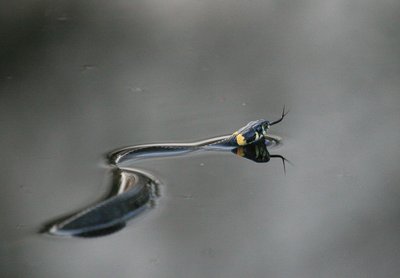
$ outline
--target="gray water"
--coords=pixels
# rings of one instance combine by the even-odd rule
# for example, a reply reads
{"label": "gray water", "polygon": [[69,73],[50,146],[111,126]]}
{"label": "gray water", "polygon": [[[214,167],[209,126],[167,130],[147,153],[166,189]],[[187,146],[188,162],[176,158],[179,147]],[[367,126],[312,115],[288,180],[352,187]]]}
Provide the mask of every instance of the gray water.
{"label": "gray water", "polygon": [[[0,84],[1,208],[0,276],[7,277],[398,277],[400,272],[400,189],[399,185],[400,87],[400,1],[318,1],[122,1],[25,1],[0,3]],[[228,154],[208,153],[195,156],[144,161],[136,166],[157,176],[164,184],[155,208],[129,222],[127,228],[108,236],[91,239],[51,237],[38,233],[46,223],[98,201],[109,192],[112,176],[107,170],[104,154],[116,148],[131,145],[162,142],[186,142],[233,132],[251,120],[263,118],[274,120],[279,117],[284,104],[291,110],[284,121],[272,127],[270,132],[283,137],[283,144],[272,152],[283,155],[291,161],[284,176],[280,160],[259,164]]]}

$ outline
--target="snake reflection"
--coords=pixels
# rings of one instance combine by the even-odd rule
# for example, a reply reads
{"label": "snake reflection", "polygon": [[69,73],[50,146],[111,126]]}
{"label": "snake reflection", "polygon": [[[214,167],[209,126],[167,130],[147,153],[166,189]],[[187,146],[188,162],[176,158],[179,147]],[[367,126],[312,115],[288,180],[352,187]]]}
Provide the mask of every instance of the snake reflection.
{"label": "snake reflection", "polygon": [[251,122],[231,135],[220,136],[205,140],[191,143],[152,144],[129,147],[112,152],[108,157],[113,168],[114,190],[107,198],[95,204],[53,224],[48,231],[51,235],[71,236],[90,237],[106,235],[117,231],[125,227],[127,221],[145,210],[154,206],[154,202],[159,196],[159,182],[154,176],[141,170],[127,167],[138,160],[163,157],[172,157],[195,152],[213,151],[224,152],[230,152],[258,163],[265,163],[274,157],[281,158],[284,164],[285,160],[284,156],[269,153],[268,148],[280,144],[280,138],[267,134],[269,127],[281,121],[285,115],[284,109],[280,120],[272,122],[261,120]]}

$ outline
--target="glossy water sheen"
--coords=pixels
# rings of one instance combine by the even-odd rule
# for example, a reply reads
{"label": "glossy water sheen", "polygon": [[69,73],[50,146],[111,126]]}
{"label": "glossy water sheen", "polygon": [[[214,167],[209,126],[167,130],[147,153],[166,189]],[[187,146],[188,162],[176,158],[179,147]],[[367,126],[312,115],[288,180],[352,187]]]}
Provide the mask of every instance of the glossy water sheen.
{"label": "glossy water sheen", "polygon": [[[7,277],[286,277],[399,277],[400,211],[399,167],[400,71],[400,2],[390,0],[310,1],[159,1],[23,1],[0,2],[0,110],[1,182],[0,277]],[[284,104],[290,111],[284,121],[272,127],[270,132],[283,138],[283,144],[270,153],[283,155],[293,163],[283,172],[280,158],[261,164],[227,153],[204,152],[198,155],[140,161],[136,166],[158,177],[162,186],[154,208],[130,221],[125,228],[108,236],[92,238],[61,238],[39,234],[44,225],[96,202],[109,194],[113,178],[104,158],[107,153],[121,146],[168,142],[188,142],[232,132],[254,119],[276,120]]]}

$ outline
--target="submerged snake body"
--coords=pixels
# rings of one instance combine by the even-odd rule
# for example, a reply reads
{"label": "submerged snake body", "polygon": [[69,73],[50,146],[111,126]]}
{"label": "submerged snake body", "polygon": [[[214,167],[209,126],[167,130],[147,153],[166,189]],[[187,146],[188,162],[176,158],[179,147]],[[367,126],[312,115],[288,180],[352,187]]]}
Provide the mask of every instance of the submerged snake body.
{"label": "submerged snake body", "polygon": [[283,111],[281,119],[271,123],[269,121],[261,120],[251,122],[242,128],[230,135],[221,136],[191,143],[152,144],[129,147],[112,152],[109,156],[109,163],[114,166],[113,170],[115,187],[113,192],[104,200],[65,219],[56,223],[49,228],[49,233],[55,235],[88,237],[105,235],[122,229],[125,225],[127,220],[135,216],[152,205],[154,201],[159,195],[159,182],[150,174],[140,170],[126,167],[135,161],[148,158],[177,156],[197,151],[228,151],[253,160],[257,162],[268,162],[270,157],[277,156],[283,158],[278,155],[272,155],[268,153],[267,147],[280,140],[275,137],[267,135],[267,131],[270,126],[281,121],[285,115]]}

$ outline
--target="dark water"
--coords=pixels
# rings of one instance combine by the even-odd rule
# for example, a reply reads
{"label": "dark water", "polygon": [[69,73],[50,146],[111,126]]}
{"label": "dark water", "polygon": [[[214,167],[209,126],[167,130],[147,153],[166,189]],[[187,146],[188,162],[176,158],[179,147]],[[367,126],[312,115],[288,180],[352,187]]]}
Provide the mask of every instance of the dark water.
{"label": "dark water", "polygon": [[[0,118],[2,155],[1,164],[1,252],[0,269],[2,277],[398,277],[400,253],[399,123],[400,117],[400,20],[400,2],[396,1],[185,1],[105,1],[95,2],[73,1],[44,1],[0,2]],[[251,120],[279,117],[283,103],[291,110],[286,120],[270,129],[272,133],[283,137],[283,145],[273,151],[293,161],[284,176],[280,160],[259,164],[227,154],[203,154],[196,156],[146,161],[136,166],[153,173],[165,183],[156,207],[128,223],[126,228],[109,236],[91,239],[49,237],[38,233],[43,224],[97,201],[109,192],[112,177],[105,167],[104,155],[113,149],[128,145],[158,142],[189,141],[230,133]]]}

